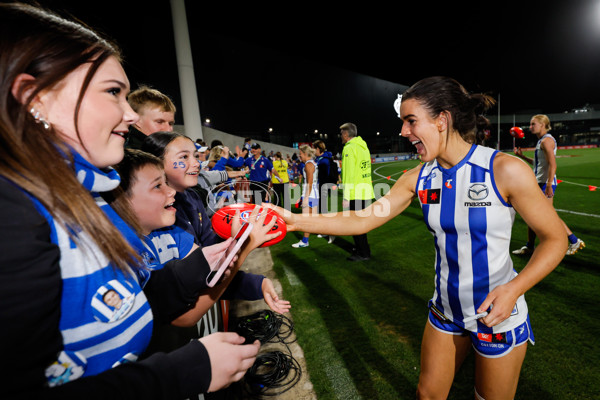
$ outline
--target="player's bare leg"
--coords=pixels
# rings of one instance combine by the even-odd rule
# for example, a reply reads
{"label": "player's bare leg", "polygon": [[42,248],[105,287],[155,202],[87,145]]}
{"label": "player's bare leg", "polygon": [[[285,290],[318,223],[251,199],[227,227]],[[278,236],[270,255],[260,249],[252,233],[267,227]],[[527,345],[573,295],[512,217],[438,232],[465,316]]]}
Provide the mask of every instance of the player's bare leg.
{"label": "player's bare leg", "polygon": [[447,399],[455,375],[469,352],[471,348],[471,340],[469,336],[453,335],[441,332],[432,327],[427,321],[424,333],[421,350],[421,370],[417,392],[417,399]]}
{"label": "player's bare leg", "polygon": [[510,400],[514,399],[517,388],[521,367],[524,360],[527,348],[527,341],[525,343],[514,348],[507,355],[497,358],[486,358],[476,353],[475,371],[475,383],[477,394],[482,398],[486,400]]}

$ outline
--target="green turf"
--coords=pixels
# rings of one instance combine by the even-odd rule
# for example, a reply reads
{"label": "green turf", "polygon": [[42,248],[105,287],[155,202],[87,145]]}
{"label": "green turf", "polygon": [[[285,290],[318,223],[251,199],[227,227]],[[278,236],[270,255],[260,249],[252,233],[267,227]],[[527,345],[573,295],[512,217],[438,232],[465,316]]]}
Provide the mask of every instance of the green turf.
{"label": "green turf", "polygon": [[[418,203],[414,200],[407,210],[392,221],[368,234],[373,259],[365,262],[352,263],[345,261],[353,244],[352,237],[338,237],[332,245],[312,234],[309,248],[292,249],[291,244],[299,240],[302,233],[292,232],[278,245],[271,247],[275,270],[282,283],[284,297],[292,302],[295,330],[306,357],[309,375],[319,399],[413,399],[418,381],[420,344],[427,313],[427,303],[434,289],[434,251],[431,234],[426,230]],[[559,212],[559,216],[586,242],[588,247],[574,256],[566,257],[553,273],[526,294],[537,345],[529,347],[520,378],[516,399],[600,399],[600,352],[595,343],[600,334],[596,295],[600,289],[600,267],[597,261],[600,255],[600,191],[590,192],[588,185],[600,186],[600,149],[559,151],[558,175],[564,182],[559,184],[554,207],[595,216]],[[472,399],[474,359],[471,355],[458,373],[450,395],[451,399]],[[419,161],[373,164],[374,184],[392,184],[406,169],[416,166]],[[520,247],[526,239],[526,226],[518,215],[515,220],[511,250]],[[513,255],[516,270],[520,272],[527,260]]]}

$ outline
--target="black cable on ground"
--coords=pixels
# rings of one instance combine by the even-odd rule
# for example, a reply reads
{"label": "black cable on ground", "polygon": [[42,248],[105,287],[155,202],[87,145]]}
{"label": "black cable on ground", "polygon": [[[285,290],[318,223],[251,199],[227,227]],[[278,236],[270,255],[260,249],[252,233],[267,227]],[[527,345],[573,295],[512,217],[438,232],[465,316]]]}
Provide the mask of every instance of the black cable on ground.
{"label": "black cable on ground", "polygon": [[251,343],[258,339],[263,344],[269,342],[273,343],[280,342],[287,345],[294,342],[295,340],[288,341],[293,331],[293,322],[285,316],[274,312],[270,310],[262,310],[248,316],[240,317],[236,329],[237,333],[244,337],[247,343]]}
{"label": "black cable on ground", "polygon": [[269,310],[262,310],[251,315],[240,317],[235,331],[246,339],[246,343],[251,343],[258,339],[262,344],[269,343],[282,343],[286,346],[289,355],[277,350],[258,355],[254,364],[247,372],[244,377],[244,386],[250,397],[259,398],[263,396],[277,396],[289,390],[301,379],[301,369],[299,363],[295,360],[288,345],[296,341],[290,339],[293,329],[293,322],[285,316]]}
{"label": "black cable on ground", "polygon": [[258,355],[254,364],[247,372],[244,378],[246,391],[253,397],[268,396],[278,396],[292,388],[301,379],[301,369],[299,364],[292,356],[279,351],[275,351]]}

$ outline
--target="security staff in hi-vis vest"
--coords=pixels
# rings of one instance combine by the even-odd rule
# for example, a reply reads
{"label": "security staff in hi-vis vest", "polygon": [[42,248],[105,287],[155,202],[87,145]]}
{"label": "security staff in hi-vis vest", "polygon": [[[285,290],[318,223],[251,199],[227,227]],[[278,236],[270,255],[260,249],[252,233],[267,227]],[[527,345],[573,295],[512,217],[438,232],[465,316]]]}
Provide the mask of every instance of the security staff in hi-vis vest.
{"label": "security staff in hi-vis vest", "polygon": [[291,206],[290,202],[289,185],[288,165],[287,161],[282,158],[281,152],[278,152],[274,155],[273,168],[278,174],[272,174],[271,183],[276,196],[276,198],[272,199],[272,203],[287,209]]}
{"label": "security staff in hi-vis vest", "polygon": [[[344,144],[342,155],[342,176],[343,198],[343,207],[352,210],[361,210],[365,208],[373,201],[374,197],[371,175],[371,155],[366,143],[360,136],[357,136],[357,128],[355,124],[351,123],[345,123],[340,127],[342,143]],[[371,255],[370,248],[366,234],[352,236],[355,242],[356,248],[353,254],[346,259],[350,261],[362,261],[369,260]]]}

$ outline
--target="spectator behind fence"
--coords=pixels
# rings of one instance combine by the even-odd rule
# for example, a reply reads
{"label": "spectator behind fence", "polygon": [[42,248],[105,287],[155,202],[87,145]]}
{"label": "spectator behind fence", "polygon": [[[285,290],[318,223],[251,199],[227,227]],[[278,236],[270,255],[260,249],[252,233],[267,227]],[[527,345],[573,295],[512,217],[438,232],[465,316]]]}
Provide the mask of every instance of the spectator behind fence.
{"label": "spectator behind fence", "polygon": [[270,160],[262,155],[262,150],[260,144],[254,143],[251,148],[252,156],[247,158],[244,165],[250,169],[249,177],[250,183],[251,201],[255,204],[259,204],[270,201],[269,190],[269,184],[271,173],[278,177],[277,171],[273,169],[273,165]]}
{"label": "spectator behind fence", "polygon": [[[132,209],[131,213],[124,213],[131,225],[136,227],[146,246],[140,253],[150,271],[160,270],[164,264],[174,259],[181,259],[182,263],[193,262],[193,254],[202,246],[213,246],[211,238],[202,243],[194,237],[195,232],[187,231],[176,225],[175,190],[166,184],[166,177],[162,160],[154,155],[135,149],[126,149],[124,159],[116,167],[122,179],[120,187],[115,196],[116,200],[112,204],[118,205],[117,211]],[[265,299],[266,303],[276,312],[285,313],[289,307],[289,302],[279,300],[271,281],[263,276],[237,271],[252,248],[246,247],[239,255],[231,272],[233,276],[224,278],[221,283],[212,288],[204,287],[195,307],[154,332],[153,337],[146,354],[151,354],[158,351],[171,351],[202,335],[196,324],[219,298],[252,300]],[[204,270],[203,275],[205,281],[209,271]],[[256,235],[265,234],[258,229]]]}
{"label": "spectator behind fence", "polygon": [[139,149],[145,137],[157,131],[172,131],[174,125],[176,108],[170,97],[158,90],[142,84],[142,86],[130,93],[128,97],[128,101],[132,108],[141,117],[136,123],[130,126],[128,136],[126,142],[126,147]]}

